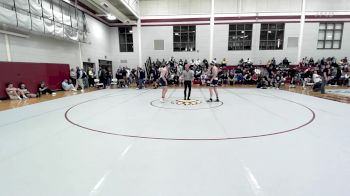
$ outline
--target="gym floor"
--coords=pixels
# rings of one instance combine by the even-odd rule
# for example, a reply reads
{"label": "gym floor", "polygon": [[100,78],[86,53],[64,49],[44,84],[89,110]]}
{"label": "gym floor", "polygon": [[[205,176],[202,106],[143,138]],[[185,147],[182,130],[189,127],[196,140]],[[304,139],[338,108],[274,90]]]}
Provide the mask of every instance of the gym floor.
{"label": "gym floor", "polygon": [[192,88],[192,102],[182,102],[183,92],[181,88],[169,89],[167,103],[159,103],[160,90],[109,89],[69,96],[42,102],[0,112],[0,185],[1,195],[16,196],[35,196],[40,195],[61,196],[106,195],[151,196],[163,195],[172,196],[194,196],[231,195],[249,196],[253,195],[286,196],[327,196],[332,195],[347,196],[350,189],[348,182],[350,175],[350,136],[348,118],[350,114],[350,105],[316,97],[276,89],[234,88],[219,88],[221,102],[207,103],[208,89]]}

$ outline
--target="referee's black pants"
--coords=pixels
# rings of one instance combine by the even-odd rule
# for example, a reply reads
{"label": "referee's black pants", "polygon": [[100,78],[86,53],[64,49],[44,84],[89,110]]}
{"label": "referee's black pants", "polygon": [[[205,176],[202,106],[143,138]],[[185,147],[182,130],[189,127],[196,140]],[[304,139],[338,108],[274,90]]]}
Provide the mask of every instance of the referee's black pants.
{"label": "referee's black pants", "polygon": [[[190,99],[191,91],[192,81],[184,81],[184,97],[185,101],[187,99],[185,98]],[[188,89],[188,95],[187,92],[187,87]],[[186,96],[187,95],[189,96]]]}

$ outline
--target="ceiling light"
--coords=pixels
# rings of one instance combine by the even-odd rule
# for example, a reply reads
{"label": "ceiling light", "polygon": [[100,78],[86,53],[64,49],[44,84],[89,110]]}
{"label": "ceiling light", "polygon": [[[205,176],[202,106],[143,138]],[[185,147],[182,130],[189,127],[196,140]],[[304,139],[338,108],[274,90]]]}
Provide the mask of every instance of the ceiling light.
{"label": "ceiling light", "polygon": [[116,20],[116,17],[110,14],[107,14],[107,19],[110,20]]}

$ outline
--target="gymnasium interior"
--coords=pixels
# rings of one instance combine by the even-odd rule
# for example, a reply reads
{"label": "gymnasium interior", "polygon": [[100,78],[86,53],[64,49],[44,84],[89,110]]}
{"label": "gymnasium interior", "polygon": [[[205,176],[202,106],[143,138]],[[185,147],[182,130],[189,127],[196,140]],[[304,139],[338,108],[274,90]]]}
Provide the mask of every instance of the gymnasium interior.
{"label": "gymnasium interior", "polygon": [[274,196],[350,196],[350,161],[350,63],[350,4],[348,0],[96,0],[0,0],[0,196],[7,196]]}

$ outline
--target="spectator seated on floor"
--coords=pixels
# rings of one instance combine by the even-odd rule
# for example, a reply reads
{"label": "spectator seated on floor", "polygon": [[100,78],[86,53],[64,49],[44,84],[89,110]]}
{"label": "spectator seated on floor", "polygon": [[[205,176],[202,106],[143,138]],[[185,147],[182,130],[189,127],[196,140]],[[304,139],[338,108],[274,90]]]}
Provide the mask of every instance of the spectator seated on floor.
{"label": "spectator seated on floor", "polygon": [[7,88],[5,89],[8,96],[11,100],[22,100],[22,98],[27,98],[19,89],[14,87],[13,84],[14,83],[8,83]]}
{"label": "spectator seated on floor", "polygon": [[50,89],[48,87],[43,80],[39,85],[38,90],[38,96],[45,95],[47,93],[48,93],[54,96],[55,95],[57,94],[55,93]]}
{"label": "spectator seated on floor", "polygon": [[24,83],[21,83],[19,87],[19,89],[23,95],[24,95],[29,98],[34,98],[38,97],[38,94],[29,93],[31,92],[29,91]]}
{"label": "spectator seated on floor", "polygon": [[322,81],[321,76],[317,73],[316,69],[313,73],[312,78],[313,84],[314,82],[313,89],[314,91],[318,91],[321,90]]}
{"label": "spectator seated on floor", "polygon": [[268,85],[268,80],[266,76],[264,77],[260,77],[257,83],[257,88],[266,89]]}
{"label": "spectator seated on floor", "polygon": [[311,83],[312,79],[312,73],[313,73],[310,68],[305,69],[304,71],[301,75],[301,76],[303,83],[303,87],[305,90],[307,85],[311,86],[308,84],[314,85]]}
{"label": "spectator seated on floor", "polygon": [[64,81],[63,79],[62,85],[62,89],[66,91],[77,91],[72,83],[70,82],[66,79]]}

